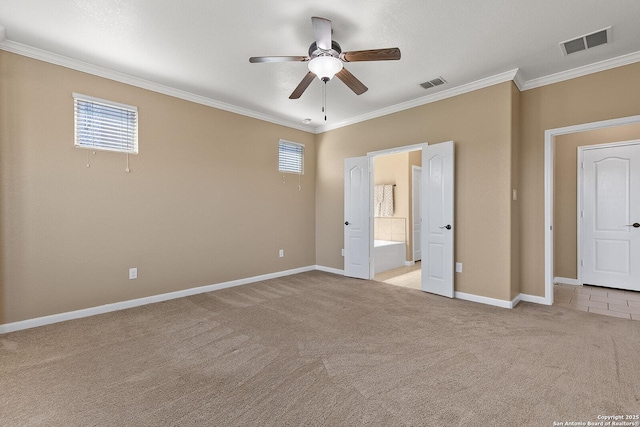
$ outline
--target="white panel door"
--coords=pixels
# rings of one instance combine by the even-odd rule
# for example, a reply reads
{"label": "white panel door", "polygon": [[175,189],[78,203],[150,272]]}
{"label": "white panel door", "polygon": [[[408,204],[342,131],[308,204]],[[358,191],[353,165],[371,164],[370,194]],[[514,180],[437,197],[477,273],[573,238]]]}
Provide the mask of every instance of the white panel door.
{"label": "white panel door", "polygon": [[423,148],[422,159],[422,204],[423,208],[422,225],[422,290],[428,292],[450,297],[454,295],[453,273],[454,267],[454,143],[451,141],[443,143],[429,145]]}
{"label": "white panel door", "polygon": [[590,149],[584,149],[582,162],[583,176],[582,195],[583,199],[582,242],[582,282],[587,284],[640,291],[640,145],[623,145],[611,147]]}
{"label": "white panel door", "polygon": [[345,158],[344,208],[345,212],[344,219],[344,275],[357,278],[370,279],[370,238],[369,231],[370,227],[369,208],[370,195],[369,180],[369,158],[365,157]]}
{"label": "white panel door", "polygon": [[413,246],[413,261],[416,262],[422,260],[421,251],[421,234],[422,220],[421,191],[422,169],[418,166],[412,166],[412,205],[413,229],[412,233],[413,239],[412,238]]}

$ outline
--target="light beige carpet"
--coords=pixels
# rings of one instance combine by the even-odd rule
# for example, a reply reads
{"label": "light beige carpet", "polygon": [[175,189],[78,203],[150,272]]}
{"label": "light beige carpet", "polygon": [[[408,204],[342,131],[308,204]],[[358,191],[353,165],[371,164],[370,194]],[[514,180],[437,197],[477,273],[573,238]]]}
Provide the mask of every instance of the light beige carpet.
{"label": "light beige carpet", "polygon": [[553,307],[522,303],[510,310],[429,295],[422,292],[376,282],[362,281],[320,272],[302,274],[0,336],[0,426],[422,426],[552,426],[554,421],[597,421],[598,415],[640,414],[640,323]]}

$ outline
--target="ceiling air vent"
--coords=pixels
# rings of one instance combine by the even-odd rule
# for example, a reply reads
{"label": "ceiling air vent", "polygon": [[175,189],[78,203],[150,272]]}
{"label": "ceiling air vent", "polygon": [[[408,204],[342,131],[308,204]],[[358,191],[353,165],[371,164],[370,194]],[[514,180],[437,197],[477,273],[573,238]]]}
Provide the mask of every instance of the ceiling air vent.
{"label": "ceiling air vent", "polygon": [[568,55],[611,42],[611,27],[607,27],[607,28],[570,40],[560,43],[561,48],[564,55]]}
{"label": "ceiling air vent", "polygon": [[438,86],[443,84],[447,82],[441,77],[439,77],[420,84],[424,89],[428,89],[437,86]]}

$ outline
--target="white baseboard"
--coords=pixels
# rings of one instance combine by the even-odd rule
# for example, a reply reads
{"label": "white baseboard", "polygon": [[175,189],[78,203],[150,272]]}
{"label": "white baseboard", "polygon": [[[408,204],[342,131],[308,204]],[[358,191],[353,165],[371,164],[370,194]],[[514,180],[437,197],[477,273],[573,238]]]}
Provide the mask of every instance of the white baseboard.
{"label": "white baseboard", "polygon": [[491,305],[510,309],[515,307],[520,301],[546,305],[552,305],[545,299],[547,298],[522,293],[518,295],[511,301],[497,299],[459,292],[455,292],[455,298]]}
{"label": "white baseboard", "polygon": [[46,316],[5,324],[0,324],[0,335],[16,331],[47,325],[64,321],[86,317],[145,305],[213,291],[262,281],[320,269],[318,266],[309,266],[299,268],[236,280],[178,291],[104,305],[69,312]]}
{"label": "white baseboard", "polygon": [[550,301],[549,301],[544,297],[537,296],[526,294],[520,294],[519,296],[521,301],[526,302],[534,303],[544,305],[551,305]]}
{"label": "white baseboard", "polygon": [[484,304],[510,309],[515,305],[513,301],[502,300],[498,299],[471,294],[460,292],[455,292],[454,295],[455,298]]}
{"label": "white baseboard", "polygon": [[316,264],[315,269],[321,271],[335,274],[340,275],[344,275],[344,270],[336,269],[334,268],[317,265]]}
{"label": "white baseboard", "polygon": [[408,267],[415,265],[415,261],[405,261],[405,266],[410,266]]}
{"label": "white baseboard", "polygon": [[559,283],[571,285],[581,286],[582,284],[576,279],[560,277],[554,277],[553,281],[554,285],[555,283]]}
{"label": "white baseboard", "polygon": [[521,300],[522,302],[522,294],[518,294],[511,302],[511,308],[515,307]]}

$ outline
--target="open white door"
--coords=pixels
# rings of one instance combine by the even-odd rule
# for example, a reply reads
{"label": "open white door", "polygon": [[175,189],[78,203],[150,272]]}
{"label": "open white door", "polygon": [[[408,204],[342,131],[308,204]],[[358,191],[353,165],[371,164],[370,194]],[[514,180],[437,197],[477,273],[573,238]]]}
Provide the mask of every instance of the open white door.
{"label": "open white door", "polygon": [[345,211],[344,234],[344,275],[346,276],[364,279],[370,279],[370,245],[369,241],[370,225],[369,212],[370,208],[369,167],[369,158],[365,156],[345,159],[344,207]]}
{"label": "open white door", "polygon": [[640,291],[640,266],[638,262],[640,258],[640,144],[601,147],[595,146],[582,149],[583,184],[582,189],[583,204],[582,237],[582,283],[636,291]]}
{"label": "open white door", "polygon": [[425,146],[422,152],[422,213],[422,290],[428,292],[452,298],[454,294],[453,278],[454,274],[454,163],[454,144],[452,140],[448,142]]}

